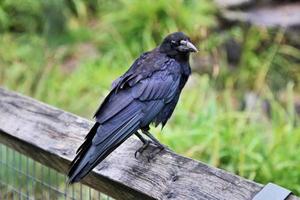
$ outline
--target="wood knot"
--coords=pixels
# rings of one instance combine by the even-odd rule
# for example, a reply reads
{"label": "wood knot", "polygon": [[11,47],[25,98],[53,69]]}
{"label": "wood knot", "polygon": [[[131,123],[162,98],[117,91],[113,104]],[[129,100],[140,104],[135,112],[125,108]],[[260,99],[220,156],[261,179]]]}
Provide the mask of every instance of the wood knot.
{"label": "wood knot", "polygon": [[173,175],[175,176],[172,176],[171,180],[174,182],[178,180],[179,176],[177,175]]}
{"label": "wood knot", "polygon": [[172,172],[171,175],[171,181],[174,182],[178,180],[179,178],[179,177],[176,172]]}
{"label": "wood knot", "polygon": [[134,166],[133,168],[132,166],[132,171],[136,176],[140,176],[144,174],[143,173],[138,167]]}
{"label": "wood knot", "polygon": [[172,192],[166,192],[165,194],[167,198],[167,199],[171,199],[176,197],[176,194]]}

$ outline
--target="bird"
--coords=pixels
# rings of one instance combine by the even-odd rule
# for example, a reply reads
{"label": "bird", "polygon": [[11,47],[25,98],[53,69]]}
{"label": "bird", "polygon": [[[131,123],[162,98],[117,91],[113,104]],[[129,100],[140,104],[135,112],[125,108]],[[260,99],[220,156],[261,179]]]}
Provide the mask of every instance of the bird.
{"label": "bird", "polygon": [[[191,73],[189,61],[190,53],[199,51],[184,32],[175,32],[166,36],[160,45],[152,50],[141,54],[133,63],[129,69],[121,76],[114,81],[110,91],[96,112],[94,116],[96,122],[85,138],[85,140],[76,152],[76,156],[72,162],[68,175],[68,181],[70,184],[78,182],[82,179],[95,167],[127,139],[134,134],[142,141],[143,145],[135,152],[135,156],[141,153],[152,143],[162,150],[166,147],[163,145],[149,132],[151,123],[155,126],[161,125],[163,128],[171,116],[179,99],[181,92],[187,81]],[[145,135],[150,139],[144,139]]]}

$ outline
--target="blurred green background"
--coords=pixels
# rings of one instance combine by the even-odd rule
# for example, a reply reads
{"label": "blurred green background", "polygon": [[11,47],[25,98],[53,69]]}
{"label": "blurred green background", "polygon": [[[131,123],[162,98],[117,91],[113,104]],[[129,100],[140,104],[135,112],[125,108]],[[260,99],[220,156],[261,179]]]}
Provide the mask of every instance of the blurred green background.
{"label": "blurred green background", "polygon": [[108,92],[112,81],[122,74],[143,51],[151,50],[159,44],[163,37],[169,33],[179,30],[188,34],[201,51],[197,54],[192,56],[191,63],[194,72],[185,89],[173,116],[162,132],[157,128],[153,130],[158,138],[176,152],[226,170],[261,183],[274,182],[292,190],[300,196],[300,128],[299,124],[300,102],[300,50],[287,39],[284,29],[260,27],[239,23],[224,26],[219,18],[219,10],[211,0],[187,0],[159,1],[119,0],[114,1],[94,0],[60,0],[44,1],[32,0],[1,0],[0,5],[0,85],[33,97],[47,103],[90,119],[103,98]]}

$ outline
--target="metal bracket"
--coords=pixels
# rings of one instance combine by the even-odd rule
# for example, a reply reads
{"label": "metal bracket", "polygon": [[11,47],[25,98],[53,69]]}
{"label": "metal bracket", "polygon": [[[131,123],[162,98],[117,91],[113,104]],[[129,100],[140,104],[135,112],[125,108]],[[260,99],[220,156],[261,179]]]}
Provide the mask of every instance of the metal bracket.
{"label": "metal bracket", "polygon": [[268,183],[268,184],[264,186],[262,190],[256,194],[252,200],[284,200],[292,193],[291,191],[287,189],[272,183]]}

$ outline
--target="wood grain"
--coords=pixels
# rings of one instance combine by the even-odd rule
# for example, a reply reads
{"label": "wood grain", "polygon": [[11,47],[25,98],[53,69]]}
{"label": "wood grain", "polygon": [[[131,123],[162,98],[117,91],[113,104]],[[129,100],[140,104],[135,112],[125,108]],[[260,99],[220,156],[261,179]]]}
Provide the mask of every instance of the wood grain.
{"label": "wood grain", "polygon": [[[116,150],[90,173],[82,182],[117,199],[126,200],[156,199],[197,200],[205,199],[214,200],[250,200],[258,192],[262,189],[262,185],[208,165],[176,154],[174,152],[164,151],[157,155],[150,163],[146,158],[142,156],[136,159],[133,154],[142,143],[134,138],[130,138]],[[13,148],[41,163],[66,175],[70,162],[74,158],[76,149],[83,141],[85,136],[92,124],[92,122],[72,114],[10,91],[0,88],[0,142]],[[289,200],[295,200],[299,198],[290,195]]]}

